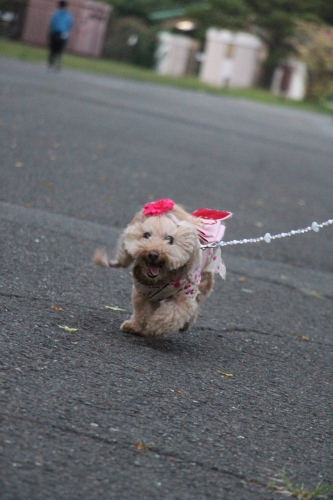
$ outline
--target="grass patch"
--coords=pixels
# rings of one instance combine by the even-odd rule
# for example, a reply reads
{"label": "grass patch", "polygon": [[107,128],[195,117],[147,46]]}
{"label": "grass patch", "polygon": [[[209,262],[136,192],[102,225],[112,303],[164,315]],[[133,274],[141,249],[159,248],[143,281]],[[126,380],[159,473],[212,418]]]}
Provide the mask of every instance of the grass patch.
{"label": "grass patch", "polygon": [[301,485],[294,485],[287,477],[284,470],[276,475],[276,478],[272,479],[270,483],[268,484],[268,488],[274,489],[277,492],[286,496],[297,498],[297,500],[312,500],[318,498],[325,498],[325,494],[333,489],[333,484],[322,487],[321,488],[320,483],[314,490],[310,491],[305,488],[303,484]]}
{"label": "grass patch", "polygon": [[[167,85],[197,91],[199,91],[236,98],[241,98],[258,102],[282,106],[286,106],[302,110],[333,114],[332,109],[325,103],[319,103],[299,102],[281,98],[274,95],[270,92],[266,90],[258,88],[238,89],[225,89],[214,87],[199,81],[195,76],[174,77],[159,75],[153,70],[143,68],[106,59],[92,59],[65,53],[63,59],[63,67],[70,69],[92,73],[112,76],[146,82]],[[42,63],[46,64],[47,56],[47,49],[29,45],[0,38],[0,56],[8,57],[26,61]]]}

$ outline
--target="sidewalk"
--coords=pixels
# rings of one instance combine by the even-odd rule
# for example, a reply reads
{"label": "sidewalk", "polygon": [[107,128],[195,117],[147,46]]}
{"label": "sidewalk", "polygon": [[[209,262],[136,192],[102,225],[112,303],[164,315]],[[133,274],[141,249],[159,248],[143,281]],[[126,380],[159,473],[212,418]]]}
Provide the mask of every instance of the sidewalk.
{"label": "sidewalk", "polygon": [[[107,245],[112,250],[120,233],[118,229],[0,202],[0,250],[2,257],[1,304],[1,350],[2,366],[1,389],[1,496],[2,500],[91,499],[199,499],[264,500],[283,498],[277,491],[279,473],[284,472],[294,485],[303,483],[307,491],[332,483],[332,316],[333,276],[327,273],[304,270],[281,264],[234,257],[230,249],[223,251],[227,267],[227,282],[217,281],[214,294],[204,304],[197,323],[190,332],[152,341],[123,334],[119,329],[120,322],[130,314],[130,278],[127,270],[104,270],[91,265],[91,256],[96,246]],[[333,489],[324,498],[333,498]],[[275,477],[275,487],[267,487]]]}

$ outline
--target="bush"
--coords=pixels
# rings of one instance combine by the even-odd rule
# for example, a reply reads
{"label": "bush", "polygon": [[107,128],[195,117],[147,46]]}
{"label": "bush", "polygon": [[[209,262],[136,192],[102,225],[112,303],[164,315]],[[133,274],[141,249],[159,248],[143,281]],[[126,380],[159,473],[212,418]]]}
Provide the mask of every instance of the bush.
{"label": "bush", "polygon": [[23,28],[26,7],[27,5],[27,0],[0,0],[0,36],[16,40],[20,39]]}
{"label": "bush", "polygon": [[157,42],[157,37],[153,30],[143,21],[136,18],[122,18],[115,20],[111,20],[105,42],[103,53],[103,57],[146,67],[152,67],[154,64],[154,58]]}

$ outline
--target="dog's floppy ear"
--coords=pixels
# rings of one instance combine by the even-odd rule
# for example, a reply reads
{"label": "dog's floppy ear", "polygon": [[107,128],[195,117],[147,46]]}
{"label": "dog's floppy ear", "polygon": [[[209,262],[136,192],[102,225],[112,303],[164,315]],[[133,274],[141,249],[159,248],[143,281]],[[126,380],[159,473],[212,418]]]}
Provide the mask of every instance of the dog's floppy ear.
{"label": "dog's floppy ear", "polygon": [[188,229],[189,234],[191,234],[191,239],[193,243],[192,253],[186,265],[187,268],[186,275],[188,279],[191,283],[196,283],[193,273],[201,264],[202,257],[200,248],[200,244],[198,235],[197,230],[197,226],[196,228],[191,220],[190,224],[187,220],[180,222],[179,226],[183,228]]}
{"label": "dog's floppy ear", "polygon": [[110,267],[122,267],[126,268],[133,262],[133,258],[126,249],[126,239],[128,235],[134,228],[138,223],[143,222],[146,217],[142,211],[137,212],[132,220],[123,232],[118,242],[118,244],[116,256],[116,260],[109,263]]}
{"label": "dog's floppy ear", "polygon": [[202,224],[198,219],[194,217],[185,210],[182,205],[176,204],[175,204],[173,208],[172,213],[176,216],[178,220],[182,221],[186,221],[196,227],[200,227]]}
{"label": "dog's floppy ear", "polygon": [[125,233],[122,233],[122,234],[118,241],[118,245],[116,255],[116,259],[114,260],[109,261],[109,266],[112,267],[121,267],[125,268],[129,266],[133,261],[132,257],[129,255],[125,248],[124,241],[125,237]]}
{"label": "dog's floppy ear", "polygon": [[127,227],[123,232],[118,241],[116,255],[116,260],[109,260],[108,256],[105,249],[96,249],[93,256],[93,262],[98,265],[105,267],[113,267],[117,268],[121,267],[125,268],[129,266],[133,261],[133,259],[127,251],[125,247],[125,240],[129,229],[138,222],[143,220],[145,217],[142,212],[138,212],[134,217]]}
{"label": "dog's floppy ear", "polygon": [[132,220],[128,225],[127,227],[133,226],[135,224],[139,222],[141,222],[142,223],[147,217],[144,215],[142,210],[138,212],[137,212]]}
{"label": "dog's floppy ear", "polygon": [[98,265],[104,267],[113,267],[117,268],[122,267],[126,268],[131,264],[133,260],[125,249],[124,244],[124,233],[120,238],[118,244],[117,252],[115,260],[109,260],[108,256],[105,249],[97,248],[94,253],[93,258],[93,262]]}

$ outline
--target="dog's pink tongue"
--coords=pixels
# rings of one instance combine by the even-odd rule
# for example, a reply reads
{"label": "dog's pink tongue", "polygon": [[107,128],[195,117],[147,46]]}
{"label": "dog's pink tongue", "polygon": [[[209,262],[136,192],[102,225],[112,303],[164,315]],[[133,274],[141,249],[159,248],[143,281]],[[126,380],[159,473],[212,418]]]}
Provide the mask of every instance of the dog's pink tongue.
{"label": "dog's pink tongue", "polygon": [[154,276],[154,277],[158,275],[160,270],[160,267],[157,265],[152,264],[148,264],[147,267],[147,271],[150,276]]}

